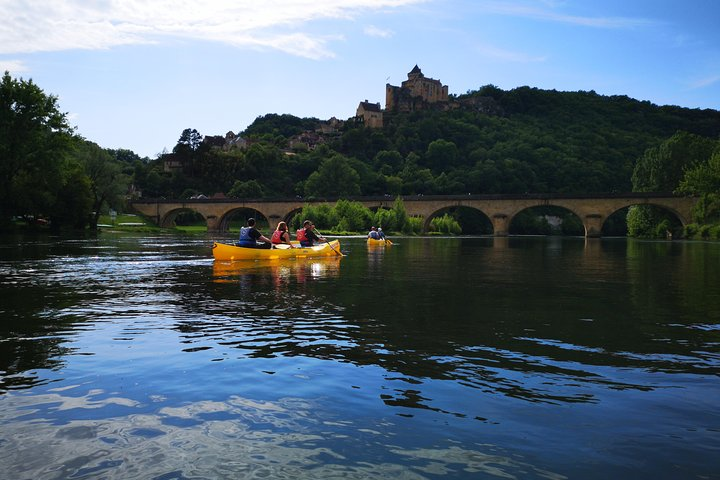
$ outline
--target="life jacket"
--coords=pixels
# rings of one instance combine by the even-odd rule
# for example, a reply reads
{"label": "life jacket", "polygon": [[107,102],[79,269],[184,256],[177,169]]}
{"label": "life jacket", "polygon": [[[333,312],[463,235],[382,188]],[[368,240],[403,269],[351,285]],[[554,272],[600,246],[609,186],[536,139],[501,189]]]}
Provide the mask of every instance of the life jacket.
{"label": "life jacket", "polygon": [[380,239],[380,234],[379,236],[378,232],[373,230],[374,231],[370,231],[368,236],[373,239]]}
{"label": "life jacket", "polygon": [[256,241],[250,236],[250,232],[252,229],[252,227],[241,227],[240,231],[239,242],[239,246],[256,246]]}
{"label": "life jacket", "polygon": [[307,236],[305,228],[302,228],[297,230],[296,235],[298,241],[301,242],[308,242],[309,240]]}
{"label": "life jacket", "polygon": [[279,244],[283,243],[283,239],[282,237],[285,232],[285,231],[276,230],[273,234],[271,238],[271,242],[274,244]]}

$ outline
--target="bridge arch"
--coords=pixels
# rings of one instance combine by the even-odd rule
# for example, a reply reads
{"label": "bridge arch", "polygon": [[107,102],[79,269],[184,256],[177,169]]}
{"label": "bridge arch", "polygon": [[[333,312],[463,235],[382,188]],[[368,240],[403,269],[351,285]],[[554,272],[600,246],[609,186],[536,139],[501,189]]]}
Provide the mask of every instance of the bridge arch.
{"label": "bridge arch", "polygon": [[424,217],[422,231],[425,233],[430,231],[433,219],[440,217],[446,214],[452,215],[458,222],[462,228],[463,234],[476,235],[490,235],[494,233],[493,223],[490,217],[481,209],[473,206],[457,205],[448,205],[435,210]]}
{"label": "bridge arch", "polygon": [[547,205],[535,206],[529,206],[521,209],[513,214],[508,223],[508,232],[511,234],[535,234],[552,235],[556,234],[567,235],[587,235],[587,228],[578,214],[569,208],[556,205],[551,203]]}
{"label": "bridge arch", "polygon": [[172,228],[176,226],[175,221],[177,217],[184,213],[192,213],[201,216],[207,223],[207,218],[200,212],[196,209],[188,207],[182,207],[173,209],[168,211],[160,220],[157,224],[162,228]]}
{"label": "bridge arch", "polygon": [[286,222],[287,225],[290,225],[293,219],[302,212],[303,208],[302,207],[298,207],[293,209],[286,213],[282,219],[281,220]]}
{"label": "bridge arch", "polygon": [[229,231],[232,223],[237,223],[241,226],[244,226],[248,218],[254,218],[261,223],[266,222],[271,223],[271,221],[262,211],[249,207],[241,206],[236,208],[230,208],[223,213],[217,221],[216,226],[216,230],[222,233],[225,233]]}
{"label": "bridge arch", "polygon": [[[628,204],[608,214],[603,223],[602,227],[605,231],[605,227],[609,220],[621,212],[624,212],[626,217],[632,207],[649,207],[658,215],[669,217],[669,224],[667,227],[668,236],[672,236],[673,230],[679,230],[686,226],[691,220],[676,209],[669,205],[658,202],[629,202]],[[627,228],[627,219],[625,219],[625,224]]]}

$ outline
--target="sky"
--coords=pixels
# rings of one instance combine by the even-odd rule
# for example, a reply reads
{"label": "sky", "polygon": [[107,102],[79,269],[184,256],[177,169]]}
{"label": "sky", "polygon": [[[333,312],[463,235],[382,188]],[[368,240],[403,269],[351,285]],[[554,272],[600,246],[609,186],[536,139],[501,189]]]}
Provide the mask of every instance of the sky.
{"label": "sky", "polygon": [[386,83],[399,86],[416,64],[426,77],[440,80],[452,94],[463,94],[489,84],[507,90],[522,86],[562,91],[594,91],[602,95],[624,95],[656,104],[720,110],[720,0],[162,0],[0,0],[0,71],[9,71],[14,78],[30,79],[46,93],[57,97],[60,108],[79,135],[106,148],[124,148],[151,159],[175,146],[183,130],[191,127],[203,135],[224,135],[229,131],[240,133],[258,117],[272,113],[327,119],[353,117],[360,101],[379,102],[384,109]]}

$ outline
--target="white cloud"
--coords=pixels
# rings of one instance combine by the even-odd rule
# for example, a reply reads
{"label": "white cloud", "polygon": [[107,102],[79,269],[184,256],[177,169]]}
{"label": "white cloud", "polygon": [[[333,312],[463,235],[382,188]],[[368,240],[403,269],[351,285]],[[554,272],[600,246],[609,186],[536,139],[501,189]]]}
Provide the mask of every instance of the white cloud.
{"label": "white cloud", "polygon": [[364,28],[364,33],[369,36],[374,37],[389,38],[395,33],[391,30],[378,28],[372,25],[369,25]]}
{"label": "white cloud", "polygon": [[479,52],[483,56],[505,61],[523,63],[537,63],[546,61],[546,57],[532,56],[524,53],[507,50],[490,45],[480,45],[475,47],[475,50]]}
{"label": "white cloud", "polygon": [[29,71],[29,69],[23,61],[19,60],[4,60],[0,59],[0,73],[7,71],[13,74]]}
{"label": "white cloud", "polygon": [[539,8],[534,4],[531,6],[510,2],[504,2],[490,1],[482,4],[482,10],[487,13],[513,16],[560,23],[599,28],[632,28],[646,26],[655,24],[656,22],[642,18],[618,17],[592,16],[582,16],[565,14],[557,12],[556,8],[565,6],[561,3],[559,4],[551,2],[544,4],[549,8]]}
{"label": "white cloud", "polygon": [[107,0],[91,2],[84,0],[29,0],[19,3],[14,0],[0,0],[0,54],[10,54],[77,49],[105,49],[123,45],[157,43],[168,37],[175,37],[216,41],[240,47],[261,47],[278,49],[291,54],[311,58],[319,58],[333,56],[326,44],[338,36],[321,36],[297,30],[314,20],[331,19],[351,20],[363,13],[400,7],[423,2],[428,0],[276,0],[271,2],[255,0],[218,0],[214,1],[186,0]]}
{"label": "white cloud", "polygon": [[720,75],[715,75],[699,79],[691,83],[690,86],[691,89],[698,89],[705,88],[720,82]]}

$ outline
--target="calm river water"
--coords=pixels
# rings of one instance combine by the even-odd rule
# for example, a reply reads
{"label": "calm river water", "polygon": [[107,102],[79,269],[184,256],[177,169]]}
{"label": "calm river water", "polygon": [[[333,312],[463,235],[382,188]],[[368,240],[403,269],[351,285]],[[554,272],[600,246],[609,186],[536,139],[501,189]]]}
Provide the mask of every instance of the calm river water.
{"label": "calm river water", "polygon": [[369,249],[361,238],[341,239],[343,258],[242,264],[213,263],[210,237],[146,236],[102,232],[97,239],[3,238],[0,256],[0,477],[16,479],[329,479],[541,478],[546,479],[657,479],[720,478],[720,244],[569,238],[398,238],[391,248]]}

